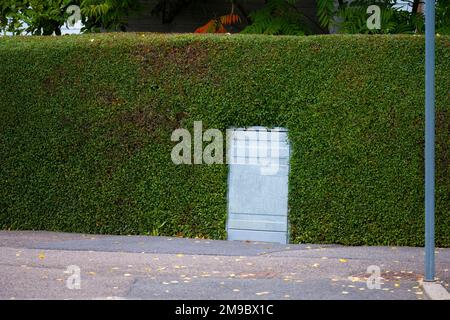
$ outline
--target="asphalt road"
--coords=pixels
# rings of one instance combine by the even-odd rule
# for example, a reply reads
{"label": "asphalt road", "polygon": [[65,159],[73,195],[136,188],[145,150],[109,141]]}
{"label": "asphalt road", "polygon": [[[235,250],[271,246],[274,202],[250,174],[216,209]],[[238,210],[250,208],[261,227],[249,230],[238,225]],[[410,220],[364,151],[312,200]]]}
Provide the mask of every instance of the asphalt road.
{"label": "asphalt road", "polygon": [[[0,231],[0,299],[224,299],[426,299],[419,285],[423,272],[423,248],[397,247],[349,247],[333,245],[285,245],[250,242],[236,242],[162,237],[89,235],[62,233],[26,231]],[[448,288],[450,280],[450,249],[436,249],[437,278]],[[368,266],[380,271],[380,275],[368,273]]]}

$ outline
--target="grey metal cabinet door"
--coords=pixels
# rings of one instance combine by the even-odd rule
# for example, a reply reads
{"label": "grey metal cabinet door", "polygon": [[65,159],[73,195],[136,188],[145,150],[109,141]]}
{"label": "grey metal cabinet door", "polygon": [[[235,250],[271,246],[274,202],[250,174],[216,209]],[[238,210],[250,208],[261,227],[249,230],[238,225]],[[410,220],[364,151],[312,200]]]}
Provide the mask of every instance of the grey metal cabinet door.
{"label": "grey metal cabinet door", "polygon": [[229,240],[245,240],[284,243],[288,243],[288,184],[289,162],[289,145],[286,131],[282,129],[267,130],[259,127],[244,129],[235,129],[230,131],[228,154],[229,171],[228,184],[228,208],[227,231]]}

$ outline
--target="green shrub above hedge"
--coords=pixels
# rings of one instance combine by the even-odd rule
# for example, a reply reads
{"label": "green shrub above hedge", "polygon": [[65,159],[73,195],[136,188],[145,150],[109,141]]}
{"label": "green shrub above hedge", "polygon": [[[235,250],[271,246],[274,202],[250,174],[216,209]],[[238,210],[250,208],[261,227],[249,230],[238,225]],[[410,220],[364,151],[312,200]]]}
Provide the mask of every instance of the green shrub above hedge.
{"label": "green shrub above hedge", "polygon": [[[179,235],[225,239],[227,169],[225,165],[174,165],[170,160],[172,130],[180,127],[192,129],[193,121],[201,120],[205,129],[258,125],[287,127],[292,145],[289,204],[292,242],[303,242],[381,245],[423,245],[424,231],[423,153],[424,141],[424,38],[411,36],[315,36],[307,37],[164,35],[136,34],[103,34],[59,37],[5,37],[0,39],[0,182],[0,227],[4,229],[39,229],[94,233]],[[448,94],[450,86],[450,37],[438,37],[436,53],[436,122],[437,126],[436,183],[436,242],[438,246],[450,246],[450,117]]]}

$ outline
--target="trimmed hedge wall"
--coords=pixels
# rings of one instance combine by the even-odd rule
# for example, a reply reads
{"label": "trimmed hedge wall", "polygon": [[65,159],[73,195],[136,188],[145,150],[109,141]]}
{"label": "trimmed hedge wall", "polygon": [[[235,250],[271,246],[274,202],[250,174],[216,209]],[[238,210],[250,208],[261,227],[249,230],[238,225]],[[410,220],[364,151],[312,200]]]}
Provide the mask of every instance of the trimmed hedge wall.
{"label": "trimmed hedge wall", "polygon": [[[202,119],[204,129],[259,125],[287,127],[292,145],[289,204],[292,242],[334,243],[356,245],[423,245],[424,231],[423,149],[424,145],[424,38],[420,36],[332,36],[282,37],[239,35],[227,36],[124,34],[111,34],[53,37],[4,37],[0,39],[0,227],[4,229],[35,229],[93,233],[173,235],[225,239],[227,169],[225,165],[174,165],[170,160],[172,130],[182,127],[192,130],[194,121]],[[450,115],[449,109],[450,67],[450,37],[438,37],[436,53],[437,192],[436,215],[436,242],[438,246],[450,246]]]}

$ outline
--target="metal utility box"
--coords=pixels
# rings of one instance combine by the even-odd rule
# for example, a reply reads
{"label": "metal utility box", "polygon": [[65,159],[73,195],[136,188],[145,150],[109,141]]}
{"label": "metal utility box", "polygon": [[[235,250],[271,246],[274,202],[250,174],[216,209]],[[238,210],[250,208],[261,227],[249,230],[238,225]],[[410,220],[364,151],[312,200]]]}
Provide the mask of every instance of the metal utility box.
{"label": "metal utility box", "polygon": [[228,187],[228,213],[227,226],[228,240],[244,240],[283,243],[288,243],[288,181],[290,148],[287,137],[287,130],[278,128],[270,129],[259,127],[253,127],[244,129],[233,129],[228,131],[228,162],[229,166]]}

